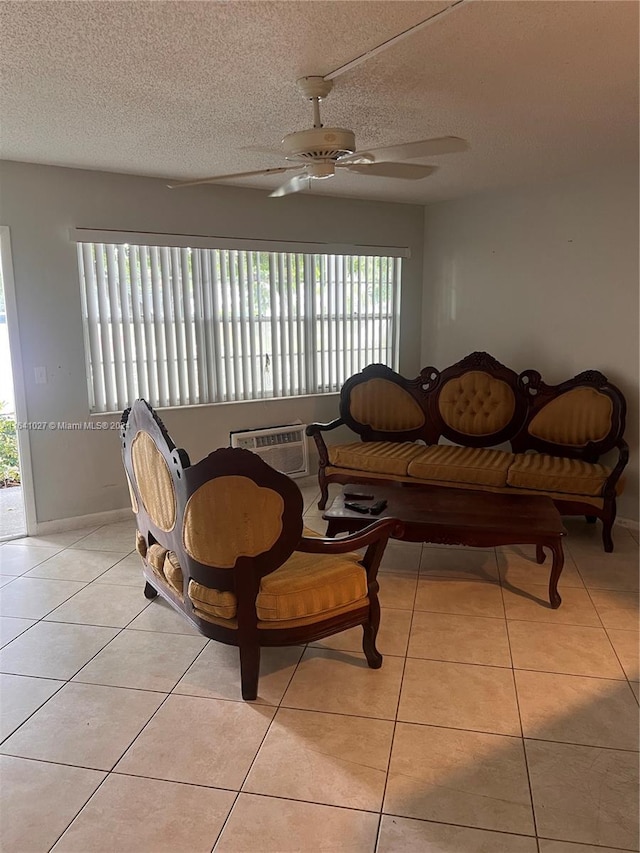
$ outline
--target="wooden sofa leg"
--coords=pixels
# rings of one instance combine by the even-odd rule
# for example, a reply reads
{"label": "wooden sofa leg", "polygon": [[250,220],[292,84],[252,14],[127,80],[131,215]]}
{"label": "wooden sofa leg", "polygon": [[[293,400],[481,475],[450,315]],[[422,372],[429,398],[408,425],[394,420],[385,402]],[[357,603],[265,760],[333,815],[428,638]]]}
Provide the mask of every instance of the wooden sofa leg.
{"label": "wooden sofa leg", "polygon": [[590,515],[586,515],[585,518],[587,523],[590,524],[595,524],[597,521],[597,516]]}
{"label": "wooden sofa leg", "polygon": [[158,593],[156,589],[147,581],[145,584],[144,593],[145,597],[151,600],[157,597]]}
{"label": "wooden sofa leg", "polygon": [[377,628],[373,626],[371,622],[363,624],[363,649],[369,667],[375,669],[382,668],[383,657],[377,649],[375,644],[377,632]]}
{"label": "wooden sofa leg", "polygon": [[612,537],[612,530],[616,515],[615,503],[611,506],[605,506],[602,518],[603,527],[602,538],[605,552],[609,553],[613,552],[614,549]]}
{"label": "wooden sofa leg", "polygon": [[245,645],[239,647],[240,657],[241,681],[242,698],[247,701],[251,701],[257,699],[260,663],[260,645]]}
{"label": "wooden sofa leg", "polygon": [[328,498],[328,483],[325,478],[323,469],[320,469],[319,474],[319,485],[321,490],[321,494],[320,499],[318,503],[318,509],[325,509]]}
{"label": "wooden sofa leg", "polygon": [[363,626],[363,650],[370,668],[377,669],[382,667],[383,657],[376,647],[376,639],[379,628],[380,620],[380,608],[377,596],[377,590],[372,589],[372,584],[369,588],[370,607],[368,620]]}

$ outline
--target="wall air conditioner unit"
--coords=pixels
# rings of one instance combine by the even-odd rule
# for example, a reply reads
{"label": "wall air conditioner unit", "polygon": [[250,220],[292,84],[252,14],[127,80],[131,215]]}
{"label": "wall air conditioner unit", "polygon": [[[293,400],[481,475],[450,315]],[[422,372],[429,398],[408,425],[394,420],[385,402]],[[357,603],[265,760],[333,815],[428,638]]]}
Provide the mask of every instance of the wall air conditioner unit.
{"label": "wall air conditioner unit", "polygon": [[231,446],[250,450],[258,455],[273,468],[294,478],[306,476],[309,472],[308,446],[305,433],[306,425],[298,424],[277,427],[257,429],[246,431],[235,431],[230,433]]}

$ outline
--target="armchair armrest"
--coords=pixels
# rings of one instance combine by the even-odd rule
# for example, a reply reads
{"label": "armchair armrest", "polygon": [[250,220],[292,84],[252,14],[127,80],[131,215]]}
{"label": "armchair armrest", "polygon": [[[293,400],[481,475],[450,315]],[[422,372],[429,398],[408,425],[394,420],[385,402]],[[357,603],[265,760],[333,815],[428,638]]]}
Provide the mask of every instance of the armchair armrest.
{"label": "armchair armrest", "polygon": [[619,451],[619,457],[617,462],[606,482],[603,491],[604,497],[615,497],[616,491],[616,485],[621,475],[629,460],[629,448],[627,443],[624,439],[620,438],[616,441],[615,446]]}
{"label": "armchair armrest", "polygon": [[336,554],[349,552],[367,545],[367,549],[361,562],[367,573],[367,583],[370,591],[377,592],[377,573],[390,535],[401,537],[403,530],[403,524],[399,519],[387,518],[378,520],[361,531],[340,539],[302,538],[297,548],[298,551],[322,554]]}
{"label": "armchair armrest", "polygon": [[343,425],[345,423],[342,418],[338,418],[326,424],[320,423],[313,423],[308,425],[306,429],[306,435],[314,438],[318,450],[320,467],[325,468],[329,461],[327,448],[321,432],[329,431]]}
{"label": "armchair armrest", "polygon": [[386,518],[377,520],[362,530],[339,539],[317,537],[301,538],[296,550],[307,553],[330,554],[346,553],[362,547],[368,546],[382,539],[387,540],[391,536],[399,537],[402,533],[402,522],[393,518]]}
{"label": "armchair armrest", "polygon": [[330,430],[345,424],[343,418],[338,418],[328,423],[313,423],[308,425],[306,429],[306,434],[309,436],[315,436],[317,433]]}

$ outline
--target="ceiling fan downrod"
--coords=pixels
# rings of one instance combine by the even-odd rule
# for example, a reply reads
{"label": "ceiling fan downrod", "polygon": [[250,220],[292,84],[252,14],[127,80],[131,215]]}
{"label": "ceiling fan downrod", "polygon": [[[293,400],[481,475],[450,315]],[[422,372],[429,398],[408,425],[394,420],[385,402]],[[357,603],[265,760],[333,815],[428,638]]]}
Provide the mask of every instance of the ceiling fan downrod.
{"label": "ceiling fan downrod", "polygon": [[299,78],[297,82],[298,87],[302,95],[307,99],[312,101],[313,111],[313,125],[314,129],[319,129],[323,127],[320,115],[320,101],[328,95],[333,87],[332,81],[326,80],[320,76],[309,75]]}
{"label": "ceiling fan downrod", "polygon": [[314,129],[318,129],[323,127],[320,116],[320,99],[317,97],[312,98],[313,110],[313,114],[314,118],[313,121],[313,125]]}

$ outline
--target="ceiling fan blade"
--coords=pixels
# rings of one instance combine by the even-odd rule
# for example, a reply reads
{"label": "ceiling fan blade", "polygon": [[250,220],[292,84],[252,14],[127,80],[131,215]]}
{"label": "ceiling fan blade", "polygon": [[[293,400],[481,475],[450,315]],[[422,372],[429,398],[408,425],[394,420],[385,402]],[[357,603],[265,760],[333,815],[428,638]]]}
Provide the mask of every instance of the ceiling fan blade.
{"label": "ceiling fan blade", "polygon": [[358,162],[385,162],[412,159],[459,152],[468,150],[469,146],[467,141],[458,137],[449,136],[447,137],[435,138],[373,149],[348,155],[339,159],[339,163]]}
{"label": "ceiling fan blade", "polygon": [[249,177],[283,173],[299,167],[293,166],[288,167],[281,167],[252,171],[219,175],[192,181],[180,182],[166,185],[171,189],[201,185],[202,184],[215,183],[222,180],[232,178],[244,178]]}
{"label": "ceiling fan blade", "polygon": [[305,190],[310,188],[310,179],[305,173],[301,174],[295,175],[288,180],[271,193],[270,192],[270,197],[280,197]]}
{"label": "ceiling fan blade", "polygon": [[437,167],[427,165],[403,163],[381,162],[383,163],[355,164],[337,164],[337,167],[347,168],[350,171],[381,177],[398,178],[414,180],[419,180],[427,177],[437,170]]}

